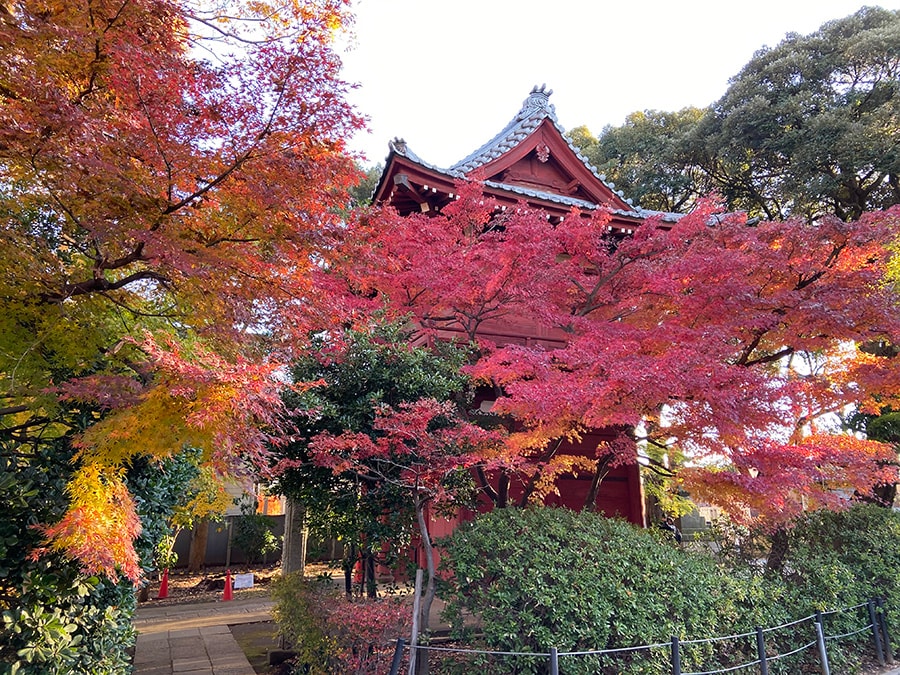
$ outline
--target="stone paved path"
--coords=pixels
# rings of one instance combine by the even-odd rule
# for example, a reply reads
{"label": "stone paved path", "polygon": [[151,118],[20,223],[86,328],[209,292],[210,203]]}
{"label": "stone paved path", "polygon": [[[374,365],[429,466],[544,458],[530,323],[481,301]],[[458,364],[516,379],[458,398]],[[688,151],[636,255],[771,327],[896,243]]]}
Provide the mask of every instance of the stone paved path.
{"label": "stone paved path", "polygon": [[271,620],[272,601],[255,598],[244,600],[197,604],[138,607],[133,624],[138,632],[134,662],[134,675],[254,675],[254,671],[228,629],[229,625]]}

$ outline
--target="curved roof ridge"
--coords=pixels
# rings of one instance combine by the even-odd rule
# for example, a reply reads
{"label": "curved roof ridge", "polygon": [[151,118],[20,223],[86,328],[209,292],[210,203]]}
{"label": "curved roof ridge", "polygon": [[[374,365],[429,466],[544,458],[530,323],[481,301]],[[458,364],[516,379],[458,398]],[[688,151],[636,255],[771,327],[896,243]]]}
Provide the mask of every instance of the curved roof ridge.
{"label": "curved roof ridge", "polygon": [[544,84],[534,86],[516,116],[497,134],[489,141],[449,168],[450,172],[466,174],[498,157],[513,148],[535,130],[544,119],[549,119],[578,160],[604,185],[627,204],[634,207],[633,201],[625,196],[623,190],[617,190],[614,183],[608,180],[572,142],[566,135],[566,131],[557,118],[554,105],[549,102],[549,97],[554,92]]}
{"label": "curved roof ridge", "polygon": [[388,143],[389,149],[388,160],[391,152],[403,156],[426,168],[457,177],[464,178],[464,174],[455,170],[443,168],[425,161],[410,149],[403,138],[396,137]]}
{"label": "curved roof ridge", "polygon": [[516,116],[497,134],[493,138],[473,152],[450,167],[450,171],[460,171],[464,173],[468,173],[498,157],[514,147],[531,133],[544,119],[549,118],[557,125],[555,107],[549,103],[549,97],[554,91],[547,89],[543,83],[540,87],[534,86]]}

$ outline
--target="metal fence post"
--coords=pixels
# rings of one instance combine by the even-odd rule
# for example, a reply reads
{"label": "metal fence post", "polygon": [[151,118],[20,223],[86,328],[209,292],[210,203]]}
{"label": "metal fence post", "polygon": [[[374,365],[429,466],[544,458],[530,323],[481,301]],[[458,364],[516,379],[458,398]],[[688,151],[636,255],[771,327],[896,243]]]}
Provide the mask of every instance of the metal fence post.
{"label": "metal fence post", "polygon": [[558,655],[558,651],[556,647],[550,647],[550,675],[559,675]]}
{"label": "metal fence post", "polygon": [[875,602],[870,598],[867,602],[870,620],[872,627],[876,653],[877,658],[880,666],[885,666],[885,660],[883,652],[877,616],[875,610]]}
{"label": "metal fence post", "polygon": [[884,651],[889,665],[894,663],[893,653],[887,624],[886,613],[886,609],[884,605],[884,599],[880,597],[876,601],[877,607],[879,611],[879,617],[884,645]]}
{"label": "metal fence post", "polygon": [[821,671],[823,675],[830,675],[830,670],[828,660],[823,627],[820,622],[816,621],[815,626],[818,648],[820,656]]}
{"label": "metal fence post", "polygon": [[405,645],[405,638],[399,637],[396,642],[395,650],[391,664],[390,675],[398,675],[402,659],[402,657]]}
{"label": "metal fence post", "polygon": [[762,627],[756,626],[756,633],[757,649],[760,666],[760,675],[769,675],[766,652],[764,635]]}
{"label": "metal fence post", "polygon": [[681,675],[681,667],[680,644],[679,638],[672,635],[671,642],[672,675]]}

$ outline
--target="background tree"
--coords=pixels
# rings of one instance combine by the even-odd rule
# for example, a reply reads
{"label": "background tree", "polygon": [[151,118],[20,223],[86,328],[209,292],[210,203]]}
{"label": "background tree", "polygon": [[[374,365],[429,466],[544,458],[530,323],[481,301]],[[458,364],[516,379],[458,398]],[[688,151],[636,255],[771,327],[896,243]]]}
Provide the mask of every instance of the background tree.
{"label": "background tree", "polygon": [[[44,444],[63,437],[76,462],[68,490],[69,509],[45,529],[48,548],[77,559],[85,571],[139,578],[141,573],[129,539],[138,528],[121,469],[135,456],[169,457],[188,446],[205,448],[204,460],[222,471],[242,472],[261,459],[270,436],[279,434],[279,389],[273,377],[305,322],[311,260],[347,200],[346,189],[357,175],[341,141],[360,123],[344,101],[332,39],[348,18],[343,0],[280,4],[229,2],[208,5],[172,0],[138,0],[134,2],[50,3],[15,0],[0,8],[0,435],[6,452],[40,455]],[[75,427],[61,406],[81,412],[83,424]]]}
{"label": "background tree", "polygon": [[692,135],[706,111],[696,108],[686,108],[675,113],[651,110],[631,113],[621,127],[605,126],[597,139],[583,126],[570,130],[567,135],[593,165],[629,197],[646,209],[674,212],[686,212],[700,199],[716,189],[715,184],[699,165],[692,150]]}
{"label": "background tree", "polygon": [[818,31],[805,36],[790,34],[774,48],[762,48],[733,79],[724,95],[700,115],[693,108],[674,113],[651,111],[632,113],[621,127],[606,127],[595,142],[583,127],[572,131],[572,141],[644,207],[680,210],[691,205],[696,196],[715,191],[725,199],[728,209],[741,209],[764,219],[782,219],[792,215],[812,220],[831,213],[845,220],[858,219],[863,212],[900,203],[900,33],[900,11],[865,6],[853,15],[824,24]]}
{"label": "background tree", "polygon": [[761,49],[732,81],[727,93],[712,107],[710,115],[698,129],[710,152],[743,187],[735,195],[736,202],[772,219],[793,215],[814,219],[829,212],[843,219],[857,219],[865,211],[900,203],[900,11],[867,6],[849,17],[825,23],[818,31],[807,36],[790,34],[775,48]]}
{"label": "background tree", "polygon": [[[183,529],[192,532],[187,567],[190,572],[199,572],[205,563],[208,529],[211,520],[220,520],[233,501],[212,466],[202,464],[202,451],[194,450],[178,455],[175,459],[188,464],[192,470],[189,480],[178,485],[173,508],[167,519],[164,532],[153,539],[156,543],[156,570],[162,570],[173,567],[178,563],[178,556],[174,549],[177,538]],[[171,490],[170,486],[159,486],[163,490]]]}
{"label": "background tree", "polygon": [[371,202],[373,195],[383,171],[383,164],[379,163],[368,168],[362,168],[364,175],[360,182],[350,189],[350,193],[352,200],[352,205],[356,207],[368,206]]}

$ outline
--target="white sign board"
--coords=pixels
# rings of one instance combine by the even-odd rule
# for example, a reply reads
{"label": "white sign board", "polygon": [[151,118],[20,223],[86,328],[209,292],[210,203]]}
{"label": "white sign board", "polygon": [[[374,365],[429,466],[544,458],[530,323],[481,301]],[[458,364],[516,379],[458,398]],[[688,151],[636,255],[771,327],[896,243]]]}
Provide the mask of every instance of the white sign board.
{"label": "white sign board", "polygon": [[254,585],[254,576],[251,572],[247,574],[235,574],[233,578],[233,589],[238,590],[236,589],[252,588]]}

